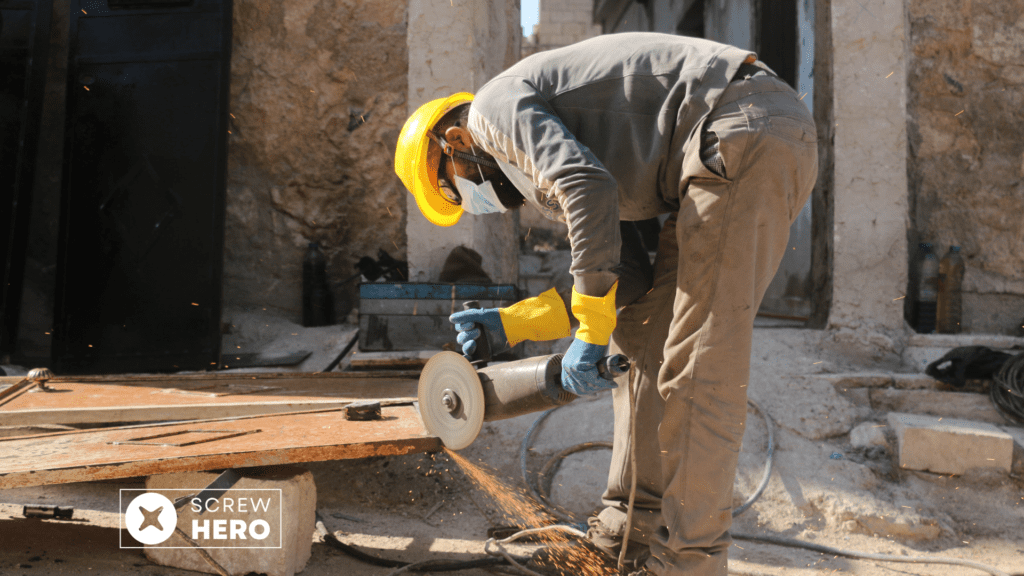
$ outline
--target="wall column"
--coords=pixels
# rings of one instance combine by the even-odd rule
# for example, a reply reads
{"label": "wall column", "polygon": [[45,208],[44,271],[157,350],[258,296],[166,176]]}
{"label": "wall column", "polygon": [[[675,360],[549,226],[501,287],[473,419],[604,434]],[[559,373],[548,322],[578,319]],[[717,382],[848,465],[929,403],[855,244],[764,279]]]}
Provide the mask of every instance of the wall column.
{"label": "wall column", "polygon": [[842,339],[890,350],[904,333],[903,302],[907,285],[907,248],[908,196],[907,159],[907,96],[908,28],[905,0],[831,0],[834,98],[834,256],[832,306],[828,325]]}
{"label": "wall column", "polygon": [[[521,40],[519,0],[497,0],[489,3],[472,0],[409,0],[407,40],[409,60],[408,89],[408,110],[410,114],[423,103],[461,91],[475,92],[488,80],[518,60]],[[483,255],[483,267],[494,282],[517,283],[519,243],[517,226],[518,214],[514,212],[498,215],[476,216],[465,214],[455,226],[444,228],[430,224],[420,213],[411,194],[406,193],[408,252],[411,282],[436,281],[448,253],[460,244],[469,247]]]}

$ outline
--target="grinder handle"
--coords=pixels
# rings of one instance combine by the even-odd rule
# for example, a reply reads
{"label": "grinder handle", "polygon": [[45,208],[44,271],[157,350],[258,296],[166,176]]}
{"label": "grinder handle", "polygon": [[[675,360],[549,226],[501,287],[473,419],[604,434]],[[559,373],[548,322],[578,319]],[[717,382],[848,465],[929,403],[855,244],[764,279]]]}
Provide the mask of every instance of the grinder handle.
{"label": "grinder handle", "polygon": [[597,366],[599,374],[602,378],[613,381],[616,377],[629,371],[630,367],[630,361],[624,354],[616,354],[602,358],[597,362]]}
{"label": "grinder handle", "polygon": [[[474,328],[480,330],[481,335],[475,340],[477,344],[474,355],[463,355],[468,361],[473,362],[475,357],[476,361],[480,361],[485,364],[491,360],[491,352],[486,329],[482,323],[474,323]],[[472,300],[463,302],[463,310],[478,309],[482,308],[477,300]]]}

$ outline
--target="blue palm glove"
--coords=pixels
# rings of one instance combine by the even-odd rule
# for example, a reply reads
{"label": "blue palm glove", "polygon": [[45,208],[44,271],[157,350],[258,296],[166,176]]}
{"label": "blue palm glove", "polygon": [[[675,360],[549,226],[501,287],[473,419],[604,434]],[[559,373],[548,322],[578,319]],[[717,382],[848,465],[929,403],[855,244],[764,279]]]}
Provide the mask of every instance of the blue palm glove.
{"label": "blue palm glove", "polygon": [[457,312],[451,315],[449,319],[458,331],[457,342],[462,345],[463,353],[467,355],[472,355],[477,347],[475,340],[481,336],[481,331],[474,327],[475,322],[481,324],[496,337],[498,342],[503,342],[507,340],[498,307],[488,309],[473,309]]}
{"label": "blue palm glove", "polygon": [[616,383],[601,376],[596,364],[606,355],[607,345],[591,344],[575,338],[562,359],[562,388],[577,395],[593,394],[600,391],[617,387]]}

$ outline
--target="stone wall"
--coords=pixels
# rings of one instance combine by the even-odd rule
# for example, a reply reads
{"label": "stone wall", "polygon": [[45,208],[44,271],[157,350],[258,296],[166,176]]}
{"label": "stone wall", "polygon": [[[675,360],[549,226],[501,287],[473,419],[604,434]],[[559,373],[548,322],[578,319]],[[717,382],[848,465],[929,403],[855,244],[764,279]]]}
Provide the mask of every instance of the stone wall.
{"label": "stone wall", "polygon": [[[409,0],[407,45],[409,57],[408,94],[408,112],[431,100],[463,91],[475,92],[493,77],[519,60],[520,53],[521,21],[518,0],[497,0],[486,2],[475,0]],[[436,281],[449,253],[459,245],[475,249],[483,258],[482,266],[493,282],[515,284],[518,279],[518,211],[478,216],[465,214],[452,227],[439,227],[428,222],[417,209],[412,195],[405,192],[408,214],[406,232],[409,242],[408,258],[411,280],[419,282]]]}
{"label": "stone wall", "polygon": [[539,0],[540,17],[531,34],[523,43],[522,50],[523,57],[534,53],[575,43],[601,34],[601,25],[593,23],[593,0]]}
{"label": "stone wall", "polygon": [[911,247],[925,241],[934,243],[941,257],[950,245],[961,245],[966,263],[964,329],[971,332],[1016,333],[1024,316],[1024,150],[1024,12],[1024,4],[1017,0],[994,0],[963,2],[956,0],[909,0],[911,35],[909,122],[910,145]]}
{"label": "stone wall", "polygon": [[[328,276],[337,282],[353,274],[353,262],[382,248],[395,257],[405,258],[405,189],[393,171],[394,146],[406,116],[408,60],[406,42],[406,0],[235,0],[231,88],[231,120],[224,269],[224,308],[266,309],[297,321],[301,318],[301,262],[308,242],[319,241],[328,258]],[[352,303],[352,283],[348,290],[335,289],[337,320],[342,321]]]}

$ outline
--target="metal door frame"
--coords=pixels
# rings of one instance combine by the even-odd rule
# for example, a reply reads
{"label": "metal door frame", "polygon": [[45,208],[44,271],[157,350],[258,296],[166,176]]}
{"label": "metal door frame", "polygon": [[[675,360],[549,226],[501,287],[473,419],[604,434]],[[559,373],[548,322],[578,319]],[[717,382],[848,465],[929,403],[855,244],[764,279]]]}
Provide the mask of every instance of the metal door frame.
{"label": "metal door frame", "polygon": [[11,10],[20,7],[33,13],[29,58],[25,83],[18,156],[16,161],[10,213],[4,215],[2,221],[7,223],[4,264],[0,278],[0,355],[13,353],[17,339],[23,289],[24,273],[38,145],[49,57],[50,33],[53,5],[53,0],[23,0],[3,3],[0,8]]}
{"label": "metal door frame", "polygon": [[[78,372],[70,362],[61,360],[67,354],[67,344],[61,333],[64,329],[63,320],[68,311],[66,297],[72,287],[66,285],[68,246],[74,239],[69,237],[69,222],[71,207],[71,174],[73,161],[76,105],[81,92],[78,80],[81,65],[163,61],[161,55],[168,61],[195,59],[208,59],[214,54],[221,54],[220,76],[228,80],[219,84],[217,97],[218,121],[215,130],[214,154],[223,160],[217,163],[215,178],[217,188],[226,191],[227,169],[227,138],[230,91],[230,70],[232,35],[232,14],[233,0],[224,0],[218,5],[203,6],[203,0],[153,0],[136,2],[147,7],[131,9],[132,15],[148,15],[174,13],[187,4],[201,12],[219,12],[226,29],[217,53],[177,53],[136,55],[122,54],[107,56],[81,56],[77,53],[79,22],[82,18],[106,17],[110,15],[89,15],[85,9],[88,0],[71,0],[68,42],[70,56],[68,62],[63,168],[57,266],[57,282],[54,301],[54,325],[52,363],[57,370]],[[222,290],[218,289],[211,297],[211,306],[218,329],[214,352],[210,357],[212,368],[221,367],[219,332],[221,313]],[[212,260],[212,272],[220,287],[223,274],[223,225],[209,249],[219,255]],[[215,221],[223,222],[225,215],[225,192],[215,199],[212,217]],[[121,12],[126,4],[136,3],[131,0],[106,0],[110,12]],[[118,6],[112,9],[111,4]]]}

